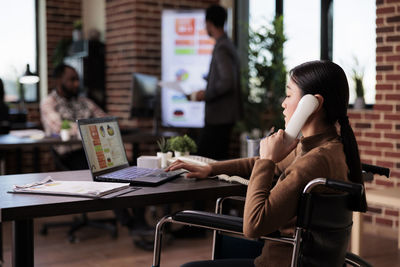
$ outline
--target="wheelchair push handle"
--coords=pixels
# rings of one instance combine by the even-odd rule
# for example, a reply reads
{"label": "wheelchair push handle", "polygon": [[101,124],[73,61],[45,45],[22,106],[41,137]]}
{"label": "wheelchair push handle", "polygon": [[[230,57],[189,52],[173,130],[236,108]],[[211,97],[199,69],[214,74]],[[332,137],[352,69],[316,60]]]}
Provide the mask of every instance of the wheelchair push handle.
{"label": "wheelchair push handle", "polygon": [[355,183],[341,181],[337,180],[322,178],[316,178],[308,183],[305,187],[303,191],[303,193],[310,193],[314,187],[318,185],[322,185],[326,187],[342,191],[347,192],[351,195],[356,197],[359,198],[364,194],[364,189],[363,185]]}
{"label": "wheelchair push handle", "polygon": [[390,174],[390,169],[388,168],[374,165],[362,163],[362,170],[366,172],[367,173],[377,174],[386,176],[388,179]]}

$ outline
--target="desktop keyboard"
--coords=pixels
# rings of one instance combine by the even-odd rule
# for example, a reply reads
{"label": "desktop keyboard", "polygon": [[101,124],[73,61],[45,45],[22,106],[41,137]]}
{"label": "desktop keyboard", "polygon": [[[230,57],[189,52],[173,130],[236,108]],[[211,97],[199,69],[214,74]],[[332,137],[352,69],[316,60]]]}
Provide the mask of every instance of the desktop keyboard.
{"label": "desktop keyboard", "polygon": [[173,159],[169,160],[169,163],[171,163],[177,160],[180,160],[188,163],[200,165],[206,165],[210,163],[216,162],[216,160],[209,158],[201,156],[193,155],[189,155],[187,156],[183,156],[172,158]]}

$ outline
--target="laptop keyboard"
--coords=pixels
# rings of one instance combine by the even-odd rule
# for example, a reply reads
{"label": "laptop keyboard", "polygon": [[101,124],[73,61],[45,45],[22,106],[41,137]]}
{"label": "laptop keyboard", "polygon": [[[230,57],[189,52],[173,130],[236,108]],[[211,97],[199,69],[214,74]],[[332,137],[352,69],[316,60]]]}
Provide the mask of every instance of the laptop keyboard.
{"label": "laptop keyboard", "polygon": [[123,169],[110,173],[102,175],[101,177],[104,177],[114,179],[134,180],[135,178],[147,176],[163,177],[167,177],[174,176],[183,172],[180,170],[165,172],[164,171],[160,169],[156,169],[142,168],[134,166],[131,166],[131,167]]}
{"label": "laptop keyboard", "polygon": [[134,179],[134,178],[146,176],[152,174],[150,175],[155,175],[160,174],[161,171],[159,170],[145,168],[141,168],[134,166],[127,168],[103,175],[103,176],[107,176],[109,178],[130,178]]}

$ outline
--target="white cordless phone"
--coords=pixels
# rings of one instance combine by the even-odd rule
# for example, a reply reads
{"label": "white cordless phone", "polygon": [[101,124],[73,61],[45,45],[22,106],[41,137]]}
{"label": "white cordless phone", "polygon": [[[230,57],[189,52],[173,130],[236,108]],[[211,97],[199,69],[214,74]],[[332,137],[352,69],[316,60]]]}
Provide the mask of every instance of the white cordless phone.
{"label": "white cordless phone", "polygon": [[298,137],[303,126],[309,117],[317,108],[319,104],[319,103],[316,97],[310,94],[307,94],[302,97],[299,102],[296,109],[291,118],[285,130],[286,136],[288,138],[292,140],[298,138]]}

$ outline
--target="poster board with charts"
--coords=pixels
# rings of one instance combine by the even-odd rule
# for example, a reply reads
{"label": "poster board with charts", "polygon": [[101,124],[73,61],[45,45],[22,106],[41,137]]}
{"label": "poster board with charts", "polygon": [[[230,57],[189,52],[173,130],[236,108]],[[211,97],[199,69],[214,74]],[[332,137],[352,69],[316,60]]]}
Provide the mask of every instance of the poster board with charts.
{"label": "poster board with charts", "polygon": [[[177,10],[163,10],[162,15],[162,75],[161,79],[165,84],[170,83],[178,83],[180,86],[162,86],[161,94],[162,114],[162,125],[172,127],[189,127],[198,128],[204,126],[204,102],[200,102],[188,101],[185,95],[189,95],[194,92],[200,90],[205,89],[207,84],[206,78],[208,74],[213,49],[215,42],[207,33],[205,23],[205,10],[191,10],[187,11]],[[175,89],[180,87],[180,91]]]}

